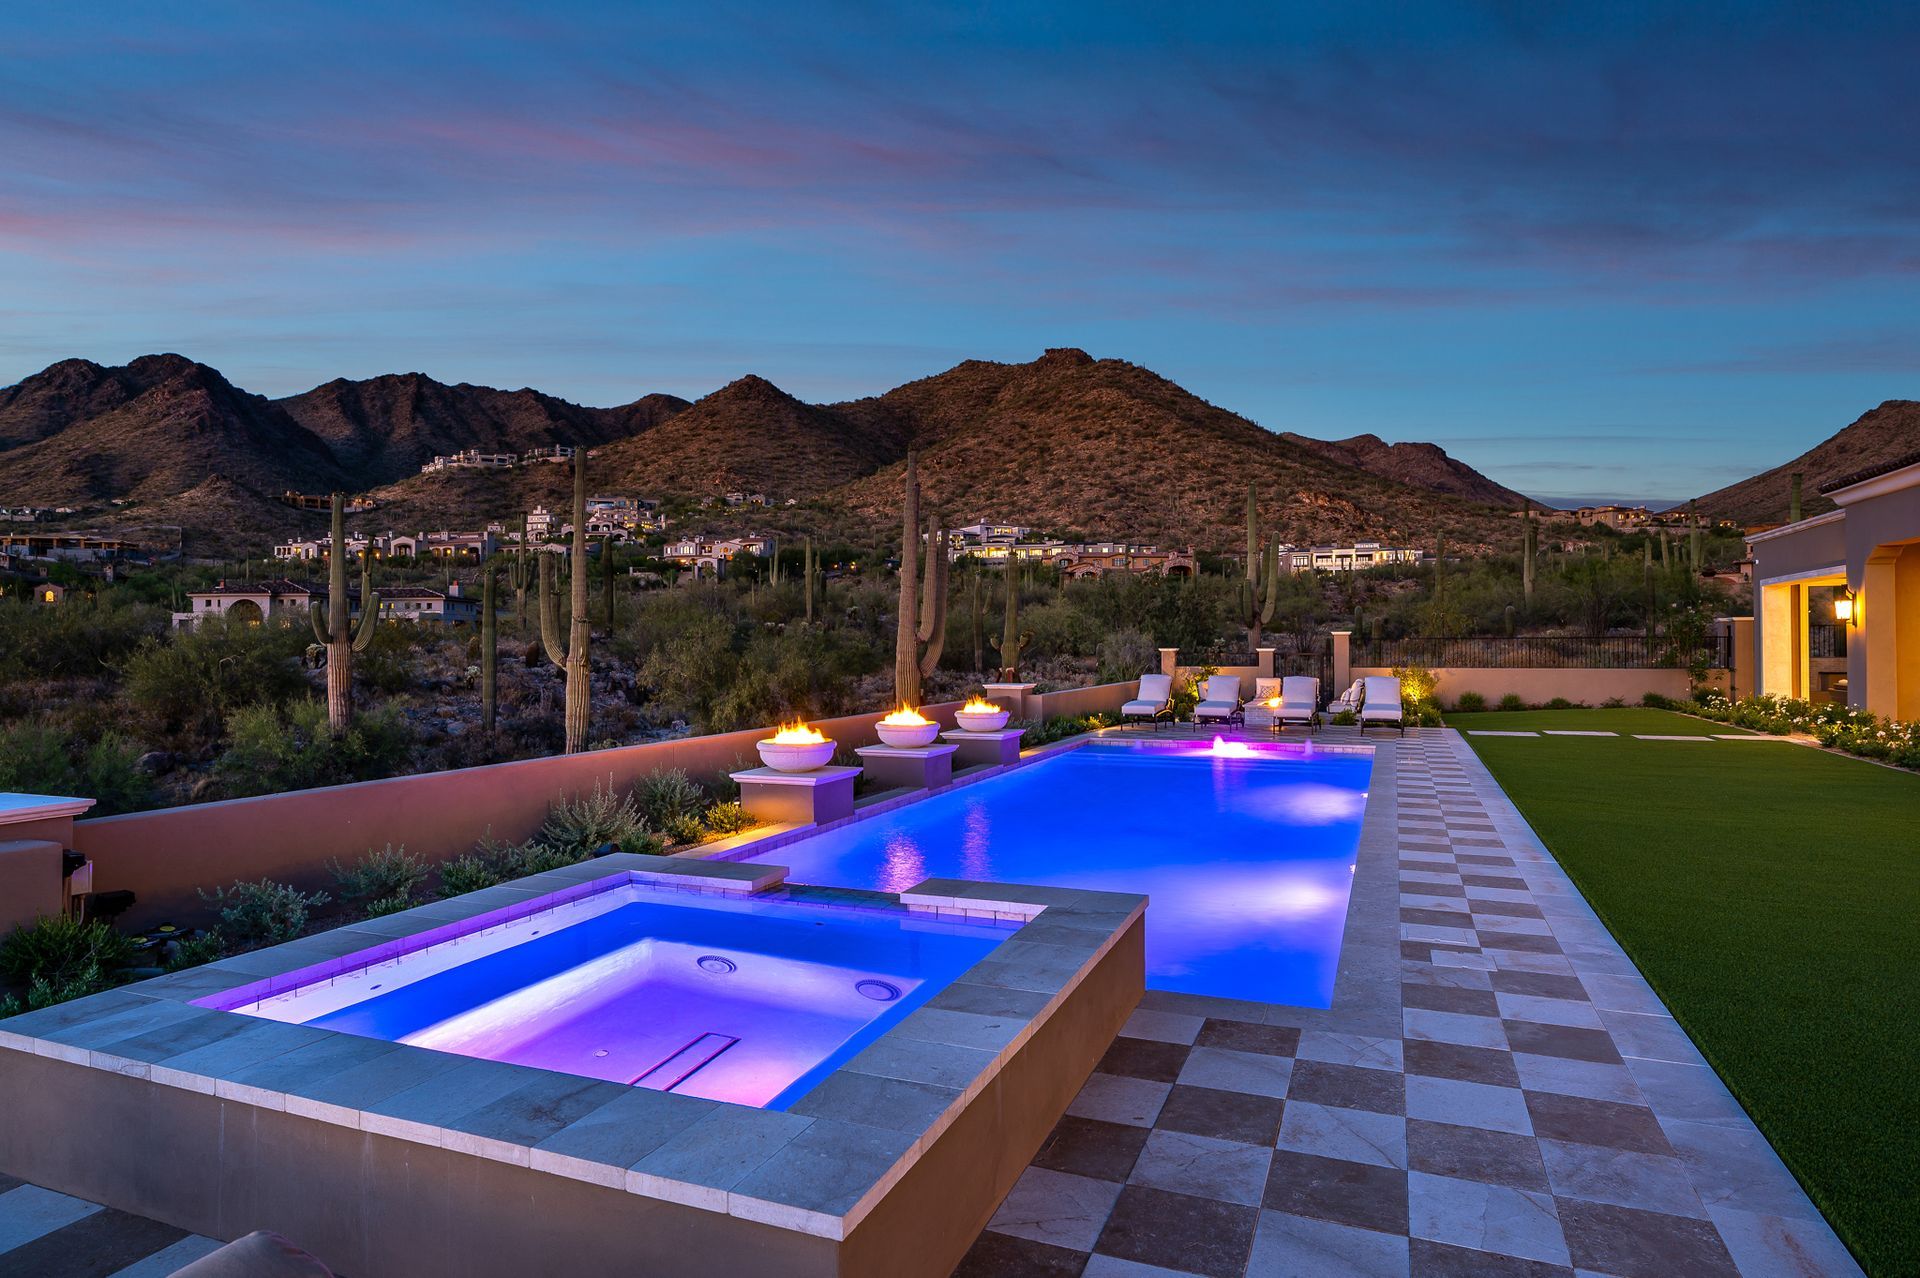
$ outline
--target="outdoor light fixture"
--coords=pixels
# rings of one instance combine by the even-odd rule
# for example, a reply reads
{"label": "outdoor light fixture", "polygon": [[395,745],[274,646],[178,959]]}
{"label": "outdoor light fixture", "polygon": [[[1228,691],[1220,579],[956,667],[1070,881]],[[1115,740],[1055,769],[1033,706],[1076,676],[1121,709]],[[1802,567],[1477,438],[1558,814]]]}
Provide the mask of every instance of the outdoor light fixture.
{"label": "outdoor light fixture", "polygon": [[1833,610],[1836,621],[1849,625],[1853,623],[1855,615],[1855,602],[1851,591],[1845,591],[1833,600]]}

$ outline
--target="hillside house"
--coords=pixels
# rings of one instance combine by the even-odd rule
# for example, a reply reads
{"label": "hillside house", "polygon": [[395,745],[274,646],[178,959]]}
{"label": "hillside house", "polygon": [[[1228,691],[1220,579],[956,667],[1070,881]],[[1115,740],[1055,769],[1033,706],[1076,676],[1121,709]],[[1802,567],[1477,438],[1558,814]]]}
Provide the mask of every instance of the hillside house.
{"label": "hillside house", "polygon": [[694,571],[696,578],[702,575],[720,575],[729,561],[741,553],[763,558],[771,553],[772,543],[770,536],[750,535],[715,539],[692,537],[670,542],[662,548],[660,558]]}
{"label": "hillside house", "polygon": [[1389,564],[1419,564],[1425,557],[1425,552],[1417,548],[1383,545],[1377,542],[1365,541],[1341,546],[1331,545],[1300,547],[1284,545],[1278,549],[1282,568],[1294,572],[1304,571],[1349,572]]}
{"label": "hillside house", "polygon": [[479,600],[465,594],[459,582],[454,581],[446,592],[429,588],[409,586],[377,589],[381,619],[443,625],[474,624],[480,620],[481,609]]}
{"label": "hillside house", "polygon": [[1603,526],[1622,532],[1644,528],[1651,518],[1648,508],[1644,506],[1601,505],[1579,507],[1573,513],[1578,523],[1584,527]]}
{"label": "hillside house", "polygon": [[451,469],[504,469],[514,467],[519,459],[515,453],[493,453],[476,450],[467,450],[448,456],[437,456],[421,467],[421,473],[431,473]]}
{"label": "hillside house", "polygon": [[210,589],[188,592],[189,610],[172,614],[173,628],[188,629],[211,617],[222,617],[235,622],[256,625],[270,618],[304,625],[310,606],[315,603],[325,604],[329,593],[323,588],[284,578],[252,583],[230,583],[223,580]]}

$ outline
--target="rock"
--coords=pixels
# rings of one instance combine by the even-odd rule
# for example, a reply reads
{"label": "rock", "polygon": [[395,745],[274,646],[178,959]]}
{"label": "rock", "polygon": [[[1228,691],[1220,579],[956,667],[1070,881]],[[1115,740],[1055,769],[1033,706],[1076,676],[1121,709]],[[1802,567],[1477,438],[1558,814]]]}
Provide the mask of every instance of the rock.
{"label": "rock", "polygon": [[141,755],[136,761],[135,766],[138,771],[149,776],[159,776],[171,771],[176,765],[175,757],[168,751],[150,751]]}

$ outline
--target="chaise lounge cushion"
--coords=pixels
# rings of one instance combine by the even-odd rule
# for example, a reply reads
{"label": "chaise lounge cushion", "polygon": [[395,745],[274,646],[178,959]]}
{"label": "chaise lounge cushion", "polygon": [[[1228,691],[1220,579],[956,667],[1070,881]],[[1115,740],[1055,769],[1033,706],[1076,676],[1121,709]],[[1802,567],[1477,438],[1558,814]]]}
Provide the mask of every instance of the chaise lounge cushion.
{"label": "chaise lounge cushion", "polygon": [[1122,716],[1153,716],[1166,709],[1171,699],[1172,677],[1164,674],[1151,674],[1141,676],[1136,699],[1126,702],[1121,709]]}
{"label": "chaise lounge cushion", "polygon": [[1365,699],[1360,711],[1361,722],[1386,722],[1400,724],[1404,722],[1404,711],[1399,680],[1386,676],[1369,676],[1364,681],[1364,693]]}
{"label": "chaise lounge cushion", "polygon": [[333,1271],[279,1234],[266,1231],[255,1231],[216,1250],[173,1272],[170,1278],[333,1278]]}
{"label": "chaise lounge cushion", "polygon": [[1241,704],[1239,695],[1240,685],[1239,677],[1232,675],[1216,675],[1209,678],[1205,686],[1202,699],[1196,707],[1194,713],[1195,720],[1230,718],[1238,712]]}

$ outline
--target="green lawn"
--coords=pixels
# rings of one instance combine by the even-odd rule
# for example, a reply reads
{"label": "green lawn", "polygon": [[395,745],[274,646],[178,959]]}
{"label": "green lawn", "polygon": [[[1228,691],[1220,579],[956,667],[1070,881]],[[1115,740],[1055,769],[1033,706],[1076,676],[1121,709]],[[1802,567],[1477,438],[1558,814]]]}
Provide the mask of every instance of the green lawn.
{"label": "green lawn", "polygon": [[[1697,744],[1616,737],[1466,737],[1871,1274],[1915,1273],[1920,1237],[1920,777],[1782,742]],[[1682,734],[1724,732],[1723,727],[1660,711],[1628,709],[1447,715],[1448,724],[1463,730],[1562,728]]]}

